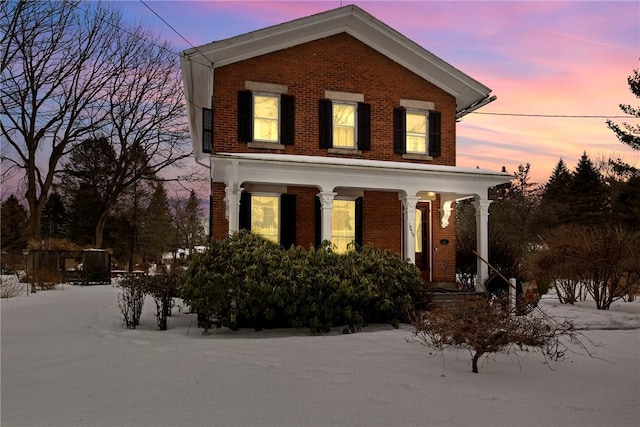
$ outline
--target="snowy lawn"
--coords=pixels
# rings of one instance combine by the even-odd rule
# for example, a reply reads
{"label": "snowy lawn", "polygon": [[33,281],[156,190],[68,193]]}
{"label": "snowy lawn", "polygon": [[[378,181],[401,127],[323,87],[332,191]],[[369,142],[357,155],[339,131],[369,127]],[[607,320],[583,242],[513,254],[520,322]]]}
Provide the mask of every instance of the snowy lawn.
{"label": "snowy lawn", "polygon": [[204,337],[196,326],[195,315],[180,313],[175,308],[167,331],[157,331],[152,299],[146,301],[140,327],[134,331],[123,328],[117,303],[118,289],[111,286],[77,287],[67,285],[63,288],[1,301],[1,425],[5,427],[34,426],[481,426],[639,426],[640,416],[640,303],[615,303],[610,312],[597,312],[590,302],[566,308],[548,297],[541,303],[551,315],[574,317],[593,356],[582,353],[569,354],[570,360],[547,365],[538,354],[498,355],[480,366],[480,374],[472,374],[469,353],[461,349],[433,357],[424,346],[406,341],[412,334],[412,328],[404,324],[398,331],[383,325],[371,326],[354,335],[333,334],[313,337],[296,330],[240,331],[217,330]]}

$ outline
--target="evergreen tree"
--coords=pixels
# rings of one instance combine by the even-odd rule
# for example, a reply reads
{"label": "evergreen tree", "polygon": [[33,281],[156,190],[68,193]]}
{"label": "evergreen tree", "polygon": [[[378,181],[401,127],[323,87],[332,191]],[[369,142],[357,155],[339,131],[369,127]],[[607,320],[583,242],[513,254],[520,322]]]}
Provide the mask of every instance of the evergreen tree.
{"label": "evergreen tree", "polygon": [[95,245],[94,237],[94,233],[99,217],[100,196],[96,188],[89,183],[81,183],[72,192],[68,187],[65,191],[70,199],[68,211],[69,223],[68,238],[74,242],[82,246],[91,245]]}
{"label": "evergreen tree", "polygon": [[2,252],[8,252],[19,253],[22,249],[26,247],[27,241],[26,235],[27,227],[27,211],[20,203],[15,195],[11,194],[6,200],[2,201],[0,208],[0,218],[1,232],[0,239],[2,246]]}
{"label": "evergreen tree", "polygon": [[60,193],[54,191],[48,198],[43,210],[41,235],[46,238],[58,238],[58,239],[67,237],[68,225],[69,220],[66,207]]}
{"label": "evergreen tree", "polygon": [[602,177],[600,173],[591,161],[585,151],[572,175],[569,195],[567,197],[571,210],[565,222],[580,225],[587,225],[602,224],[607,220],[607,216],[610,212],[609,189]]}
{"label": "evergreen tree", "polygon": [[532,243],[536,241],[538,233],[538,227],[536,214],[538,203],[537,184],[529,182],[530,164],[520,165],[512,180],[508,183],[494,188],[491,196],[492,202],[489,209],[489,243],[490,261],[509,277],[522,277],[522,266]]}
{"label": "evergreen tree", "polygon": [[[640,125],[634,125],[624,122],[620,125],[614,123],[610,120],[607,120],[607,125],[616,135],[620,141],[635,150],[640,150]],[[640,99],[640,70],[636,68],[631,76],[628,77],[628,84],[631,91],[636,97]],[[640,108],[635,108],[628,104],[620,104],[619,107],[624,113],[636,119],[640,118]]]}
{"label": "evergreen tree", "polygon": [[146,207],[140,234],[140,242],[141,250],[146,260],[160,262],[163,253],[170,250],[175,240],[175,234],[171,215],[169,211],[169,204],[166,191],[162,183],[158,182],[153,186],[154,190],[147,208]]}
{"label": "evergreen tree", "polygon": [[545,228],[550,229],[564,222],[570,215],[572,208],[568,203],[569,195],[571,191],[572,180],[572,176],[563,159],[561,158],[553,170],[547,184],[543,187],[540,202],[540,220]]}

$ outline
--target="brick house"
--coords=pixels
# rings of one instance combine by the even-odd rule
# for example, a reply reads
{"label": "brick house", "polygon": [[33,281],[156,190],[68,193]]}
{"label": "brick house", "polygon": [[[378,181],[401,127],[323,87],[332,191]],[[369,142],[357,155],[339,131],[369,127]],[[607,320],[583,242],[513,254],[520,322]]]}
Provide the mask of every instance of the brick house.
{"label": "brick house", "polygon": [[[353,243],[389,249],[416,263],[427,282],[451,282],[455,280],[455,201],[473,197],[477,213],[478,253],[487,258],[488,188],[509,181],[508,175],[487,170],[456,167],[456,120],[495,99],[490,89],[450,65],[354,5],[350,5],[184,51],[181,60],[190,129],[196,160],[210,168],[212,235],[218,240],[243,227],[287,246],[294,244],[307,247],[328,239],[341,251],[349,250]],[[478,262],[479,283],[489,275],[486,265]]]}

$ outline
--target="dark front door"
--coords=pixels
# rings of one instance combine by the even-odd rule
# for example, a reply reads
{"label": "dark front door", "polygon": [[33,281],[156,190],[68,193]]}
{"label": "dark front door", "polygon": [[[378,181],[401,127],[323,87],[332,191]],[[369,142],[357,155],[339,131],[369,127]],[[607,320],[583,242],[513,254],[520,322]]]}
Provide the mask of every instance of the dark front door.
{"label": "dark front door", "polygon": [[419,203],[416,208],[415,241],[415,260],[416,266],[420,269],[423,279],[428,282],[430,281],[430,228],[429,230],[430,207],[430,203]]}

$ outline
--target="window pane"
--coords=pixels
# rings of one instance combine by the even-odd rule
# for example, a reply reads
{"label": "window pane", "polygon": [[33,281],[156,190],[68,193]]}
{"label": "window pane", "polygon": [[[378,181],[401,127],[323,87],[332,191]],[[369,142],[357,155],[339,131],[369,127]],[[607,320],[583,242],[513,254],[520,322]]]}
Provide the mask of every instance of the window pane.
{"label": "window pane", "polygon": [[406,124],[407,128],[406,137],[406,151],[410,153],[426,153],[427,149],[427,117],[426,113],[414,113],[408,112],[406,115]]}
{"label": "window pane", "polygon": [[333,200],[332,221],[332,235],[331,240],[333,245],[335,245],[337,253],[344,253],[353,248],[353,243],[355,240],[355,200]]}
{"label": "window pane", "polygon": [[422,223],[423,225],[422,216],[422,210],[418,209],[416,210],[415,225],[415,252],[420,254],[423,250],[423,230]]}
{"label": "window pane", "polygon": [[355,148],[355,122],[356,106],[352,104],[345,104],[333,103],[333,146],[338,147]]}
{"label": "window pane", "polygon": [[279,96],[254,95],[254,140],[261,141],[269,141],[278,142]]}
{"label": "window pane", "polygon": [[426,153],[426,139],[422,136],[416,136],[407,134],[406,151],[410,153]]}
{"label": "window pane", "polygon": [[279,196],[267,196],[251,195],[251,232],[262,236],[277,243],[279,242]]}
{"label": "window pane", "polygon": [[343,147],[352,148],[354,147],[355,131],[353,128],[343,127],[334,127],[333,142],[333,147]]}

